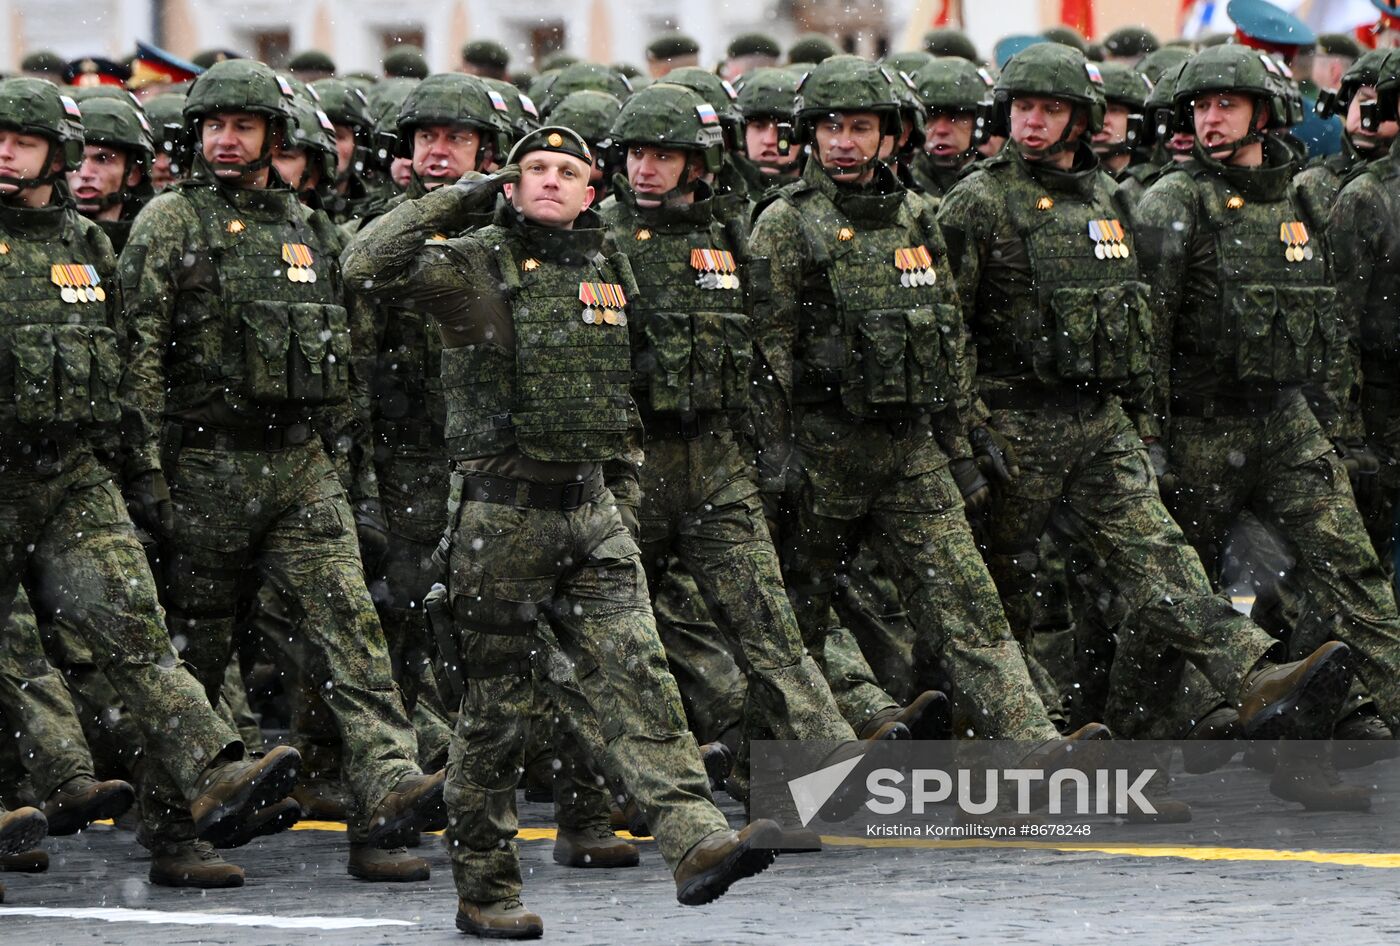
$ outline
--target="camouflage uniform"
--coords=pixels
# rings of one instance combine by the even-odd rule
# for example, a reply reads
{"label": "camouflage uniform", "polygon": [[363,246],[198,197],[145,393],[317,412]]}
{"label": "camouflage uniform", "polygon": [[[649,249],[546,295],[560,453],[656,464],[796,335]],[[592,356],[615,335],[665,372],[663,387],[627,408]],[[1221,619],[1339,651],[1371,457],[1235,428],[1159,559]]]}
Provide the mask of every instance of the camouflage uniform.
{"label": "camouflage uniform", "polygon": [[578,683],[598,717],[610,770],[617,772],[643,809],[668,863],[674,867],[693,844],[727,826],[713,804],[652,619],[640,556],[602,479],[601,462],[622,456],[629,424],[629,348],[613,288],[579,319],[581,285],[620,287],[629,298],[635,291],[623,257],[602,255],[604,232],[587,211],[570,231],[529,226],[503,210],[499,225],[424,245],[433,233],[461,234],[475,209],[470,188],[448,185],[390,211],[345,257],[348,279],[372,282],[375,296],[435,317],[443,329],[443,381],[449,454],[455,459],[447,590],[466,684],[448,766],[449,842],[458,894],[480,904],[517,897],[521,891],[515,799],[534,701],[531,665],[537,617],[546,616],[576,669]]}
{"label": "camouflage uniform", "polygon": [[[751,338],[769,308],[766,261],[750,259],[741,229],[716,220],[707,187],[701,183],[690,204],[639,207],[636,193],[620,177],[614,195],[599,211],[616,244],[626,247],[640,293],[628,323],[633,348],[634,392],[647,431],[646,462],[641,469],[640,546],[650,582],[674,553],[686,567],[730,643],[748,682],[746,729],[780,739],[851,739],[855,735],[842,719],[817,666],[803,651],[753,477],[748,445],[741,440],[741,419],[747,411],[753,359]],[[664,83],[630,98],[614,126],[612,138],[622,146],[649,144],[719,159],[719,129],[704,125],[698,112],[707,103],[697,94]]]}
{"label": "camouflage uniform", "polygon": [[[990,78],[985,70],[961,58],[948,57],[935,59],[919,67],[912,76],[917,96],[932,117],[944,113],[970,117],[975,115],[990,89]],[[909,167],[914,180],[925,194],[939,199],[950,189],[967,166],[978,157],[974,146],[968,151],[956,156],[952,162],[936,162],[932,155],[920,152]]]}
{"label": "camouflage uniform", "polygon": [[78,776],[95,776],[96,770],[72,698],[63,679],[45,656],[35,616],[23,585],[15,587],[10,605],[0,608],[0,618],[4,621],[0,636],[0,722],[17,738],[6,742],[0,752],[0,772],[26,773],[35,799],[41,802],[63,783]]}
{"label": "camouflage uniform", "polygon": [[[1171,365],[1163,400],[1170,407],[1169,462],[1178,482],[1171,508],[1203,560],[1217,566],[1227,526],[1247,507],[1279,529],[1297,556],[1299,585],[1317,613],[1336,617],[1324,630],[1352,646],[1359,676],[1375,696],[1382,716],[1393,727],[1400,719],[1400,615],[1359,516],[1346,475],[1315,410],[1335,428],[1354,376],[1344,315],[1339,304],[1321,228],[1308,214],[1291,182],[1296,161],[1287,148],[1266,135],[1261,167],[1223,165],[1197,149],[1193,160],[1168,170],[1143,198],[1138,211],[1145,279],[1151,284],[1162,363]],[[1276,125],[1286,113],[1256,56],[1232,46],[1201,52],[1180,77],[1175,92],[1180,110],[1202,91],[1231,90],[1257,96]],[[1315,642],[1295,639],[1295,653]]]}
{"label": "camouflage uniform", "polygon": [[[351,351],[351,341],[369,338],[368,329],[350,330],[350,319],[363,317],[363,307],[345,296],[336,260],[339,238],[328,219],[301,206],[291,190],[231,188],[215,181],[208,170],[158,196],[141,216],[121,257],[121,281],[136,341],[125,389],[133,404],[130,473],[169,477],[175,527],[163,539],[168,611],[185,658],[216,701],[232,649],[235,618],[250,602],[255,575],[270,583],[291,607],[302,642],[292,651],[313,661],[311,676],[333,682],[322,694],[340,726],[346,753],[345,773],[363,818],[402,781],[417,774],[415,738],[394,685],[384,637],[365,586],[356,535],[356,519],[334,464],[313,428],[313,422],[349,411],[352,388],[351,360],[364,363],[368,353]],[[217,105],[224,90],[273,83],[262,107],[280,119],[275,80],[266,67],[236,59],[202,76],[208,98],[197,83],[186,102],[186,116],[192,122]]]}
{"label": "camouflage uniform", "polygon": [[[755,226],[751,251],[772,261],[773,318],[760,329],[755,344],[772,371],[757,383],[761,484],[770,494],[784,493],[792,510],[783,530],[785,575],[808,651],[822,654],[831,622],[830,604],[846,560],[861,540],[869,543],[898,587],[920,637],[947,668],[960,721],[976,734],[1033,740],[1056,736],[1031,682],[965,518],[962,495],[950,471],[949,456],[972,457],[967,435],[970,388],[957,295],[939,226],[882,166],[870,187],[838,187],[813,155],[800,179],[762,212]],[[817,67],[802,87],[808,115],[833,110],[873,111],[896,121],[894,98],[881,71],[844,61]],[[827,675],[840,700],[842,689],[828,664]]]}
{"label": "camouflage uniform", "polygon": [[[995,493],[987,521],[989,567],[1003,596],[1025,595],[1034,579],[1035,547],[1047,525],[1093,550],[1109,583],[1127,597],[1139,645],[1177,664],[1187,655],[1223,692],[1238,696],[1243,680],[1275,643],[1212,591],[1199,559],[1163,507],[1141,433],[1151,434],[1152,324],[1146,285],[1139,279],[1132,231],[1112,225],[1124,217],[1112,201],[1114,187],[1083,140],[1066,139],[1054,147],[1075,148],[1074,164],[1063,172],[1047,162],[1027,160],[1013,141],[944,197],[938,218],[954,250],[954,267],[976,353],[981,396],[991,410],[991,426],[1014,444],[1021,475]],[[1103,100],[1085,73],[1083,55],[1056,44],[1041,44],[1016,55],[997,83],[998,122],[1007,125],[1010,100],[1017,94],[1058,96],[1087,118],[1090,132],[1101,124]],[[1025,620],[1018,608],[1008,607],[1009,618]]]}
{"label": "camouflage uniform", "polygon": [[[95,459],[93,445],[111,446],[110,431],[123,414],[121,348],[125,333],[111,245],[99,229],[60,202],[40,209],[0,208],[0,298],[5,299],[0,369],[0,601],[14,602],[22,584],[41,615],[65,614],[138,723],[152,764],[146,768],[145,793],[177,803],[180,795],[193,800],[202,773],[217,760],[241,757],[242,747],[235,733],[213,712],[204,691],[179,662],[164,625],[145,555],[109,469]],[[72,126],[67,138],[58,140],[70,168],[81,155],[81,128],[65,116],[55,88],[39,80],[13,79],[0,84],[2,123],[52,138],[52,127]],[[21,609],[2,625],[21,647],[29,624]],[[49,131],[33,129],[47,120]]]}

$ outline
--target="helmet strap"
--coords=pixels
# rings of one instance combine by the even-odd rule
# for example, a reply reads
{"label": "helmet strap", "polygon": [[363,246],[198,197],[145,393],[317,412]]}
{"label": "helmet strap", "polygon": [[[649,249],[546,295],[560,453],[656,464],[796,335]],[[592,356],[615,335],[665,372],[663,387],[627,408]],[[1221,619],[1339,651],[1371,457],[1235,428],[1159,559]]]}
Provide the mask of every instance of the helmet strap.
{"label": "helmet strap", "polygon": [[0,183],[10,184],[16,187],[16,194],[21,191],[47,186],[54,185],[65,178],[66,166],[56,171],[52,169],[55,150],[62,146],[49,139],[43,166],[46,170],[36,178],[16,178],[0,177]]}
{"label": "helmet strap", "polygon": [[[1031,160],[1042,160],[1076,148],[1080,140],[1078,135],[1071,137],[1074,133],[1076,119],[1081,113],[1082,106],[1076,104],[1072,106],[1069,118],[1058,139],[1046,148],[1040,149],[1031,149],[1019,145],[1022,155]],[[1084,133],[1087,133],[1087,121]]]}

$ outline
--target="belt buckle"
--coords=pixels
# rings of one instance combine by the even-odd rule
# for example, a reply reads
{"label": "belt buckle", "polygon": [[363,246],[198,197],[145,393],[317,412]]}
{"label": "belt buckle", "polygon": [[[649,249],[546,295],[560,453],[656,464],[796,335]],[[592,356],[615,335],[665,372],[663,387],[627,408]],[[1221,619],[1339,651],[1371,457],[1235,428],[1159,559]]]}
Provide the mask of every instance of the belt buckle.
{"label": "belt buckle", "polygon": [[571,511],[579,508],[584,504],[586,483],[582,482],[566,484],[561,493],[561,508],[566,511]]}

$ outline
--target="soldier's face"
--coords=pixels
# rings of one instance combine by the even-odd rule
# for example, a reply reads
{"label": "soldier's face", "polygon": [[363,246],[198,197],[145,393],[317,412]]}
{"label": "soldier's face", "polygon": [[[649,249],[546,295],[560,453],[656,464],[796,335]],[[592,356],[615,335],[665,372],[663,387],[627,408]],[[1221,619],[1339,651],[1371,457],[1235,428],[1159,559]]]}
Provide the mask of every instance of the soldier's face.
{"label": "soldier's face", "polygon": [[172,164],[170,155],[162,151],[158,151],[153,159],[151,167],[151,182],[154,190],[158,193],[173,183],[175,179],[171,169]]}
{"label": "soldier's face", "polygon": [[512,204],[528,221],[542,226],[569,229],[575,220],[591,203],[594,197],[594,188],[589,184],[590,168],[588,163],[574,156],[551,151],[534,151],[523,155],[520,160],[521,177],[519,183],[506,185],[505,194]]}
{"label": "soldier's face", "polygon": [[781,174],[781,169],[795,164],[798,158],[798,148],[791,147],[787,155],[779,154],[779,133],[778,122],[771,118],[756,118],[745,123],[745,149],[747,157],[760,165],[763,173],[769,175]]}
{"label": "soldier's face", "polygon": [[924,150],[937,162],[955,162],[971,148],[974,114],[966,111],[938,111],[931,113],[925,125],[925,141]]}
{"label": "soldier's face", "polygon": [[[140,181],[141,170],[122,150],[101,145],[86,145],[83,160],[78,170],[67,173],[68,185],[80,213],[91,216],[102,211],[101,200],[126,188],[135,187]],[[118,204],[105,209],[114,216],[119,216],[122,207]]]}
{"label": "soldier's face", "polygon": [[245,174],[244,168],[257,160],[262,154],[268,134],[268,123],[265,117],[248,111],[210,114],[200,124],[203,157],[219,178],[240,178]]}
{"label": "soldier's face", "polygon": [[20,179],[35,179],[43,176],[47,167],[58,168],[61,158],[50,158],[51,146],[49,141],[44,137],[0,129],[0,194],[15,194],[21,189],[9,181]]}
{"label": "soldier's face", "polygon": [[[1246,94],[1230,92],[1218,92],[1204,95],[1194,100],[1192,104],[1195,136],[1207,153],[1213,156],[1230,153],[1228,146],[1246,136],[1255,120],[1255,97]],[[1260,114],[1257,120],[1260,127],[1266,120],[1266,115]]]}
{"label": "soldier's face", "polygon": [[[1039,96],[1019,96],[1011,100],[1010,109],[1011,139],[1021,146],[1031,151],[1040,151],[1051,147],[1063,139],[1072,121],[1076,126],[1080,135],[1088,122],[1068,101],[1059,98]],[[1076,131],[1072,128],[1070,137],[1075,137]]]}
{"label": "soldier's face", "polygon": [[427,125],[415,129],[413,137],[413,170],[428,189],[455,182],[466,172],[475,169],[481,140],[478,131],[464,126],[442,125]]}
{"label": "soldier's face", "polygon": [[873,112],[845,112],[830,114],[816,123],[814,134],[817,157],[824,168],[836,179],[857,182],[873,177],[873,169],[866,165],[880,154],[882,143],[882,123],[879,115]]}
{"label": "soldier's face", "polygon": [[[660,148],[645,146],[633,146],[627,150],[626,163],[628,180],[638,197],[639,204],[654,206],[659,203],[659,197],[679,186],[683,180],[692,181],[698,179],[703,169],[698,168],[690,161],[687,153],[679,149]],[[645,200],[654,194],[658,200]]]}
{"label": "soldier's face", "polygon": [[288,148],[280,145],[272,150],[272,163],[279,177],[287,184],[295,189],[301,189],[309,164],[309,155],[306,148]]}
{"label": "soldier's face", "polygon": [[1106,110],[1102,129],[1093,135],[1092,142],[1096,149],[1121,144],[1126,140],[1130,111],[1126,106],[1115,103],[1108,103]]}
{"label": "soldier's face", "polygon": [[337,156],[337,174],[341,176],[345,175],[349,169],[353,158],[356,144],[355,133],[353,128],[348,125],[334,125]]}
{"label": "soldier's face", "polygon": [[1378,128],[1369,130],[1362,127],[1361,120],[1361,106],[1377,101],[1377,94],[1375,86],[1363,86],[1358,89],[1349,106],[1345,121],[1345,131],[1355,147],[1367,153],[1378,151],[1389,146],[1400,131],[1400,124],[1390,120],[1381,123]]}

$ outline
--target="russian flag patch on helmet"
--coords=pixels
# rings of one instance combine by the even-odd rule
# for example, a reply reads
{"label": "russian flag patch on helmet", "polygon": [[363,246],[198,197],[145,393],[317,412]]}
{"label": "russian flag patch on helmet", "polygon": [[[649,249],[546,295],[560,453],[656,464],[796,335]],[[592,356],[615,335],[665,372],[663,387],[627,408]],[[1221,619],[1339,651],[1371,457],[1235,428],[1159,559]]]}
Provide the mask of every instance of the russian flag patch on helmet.
{"label": "russian flag patch on helmet", "polygon": [[60,99],[66,114],[71,117],[77,119],[81,119],[81,111],[76,101],[71,97],[64,95],[60,95]]}
{"label": "russian flag patch on helmet", "polygon": [[492,89],[488,91],[488,95],[493,106],[496,110],[507,114],[509,111],[506,101],[498,91]]}
{"label": "russian flag patch on helmet", "polygon": [[696,106],[696,111],[703,125],[717,124],[719,120],[717,114],[712,106],[707,103],[701,103]]}
{"label": "russian flag patch on helmet", "polygon": [[1088,77],[1095,84],[1100,86],[1104,85],[1102,75],[1096,64],[1092,62],[1085,62],[1085,70]]}

